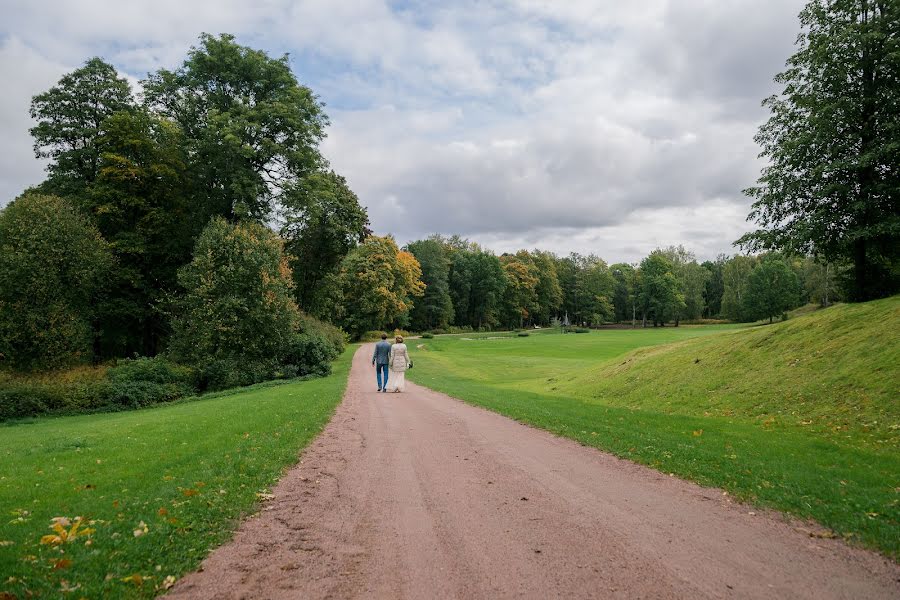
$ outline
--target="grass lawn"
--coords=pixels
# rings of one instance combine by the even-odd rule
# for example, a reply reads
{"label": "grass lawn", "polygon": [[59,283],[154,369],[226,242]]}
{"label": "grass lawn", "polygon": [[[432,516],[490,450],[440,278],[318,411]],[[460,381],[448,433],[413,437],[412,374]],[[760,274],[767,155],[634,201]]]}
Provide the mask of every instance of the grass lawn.
{"label": "grass lawn", "polygon": [[615,454],[706,485],[722,487],[735,497],[814,519],[848,539],[878,549],[897,560],[900,551],[900,297],[866,304],[839,306],[771,326],[747,327],[710,326],[640,330],[606,330],[583,334],[542,334],[521,338],[467,340],[442,336],[414,343],[412,380],[469,402]]}
{"label": "grass lawn", "polygon": [[[228,540],[241,517],[251,511],[285,469],[296,462],[299,451],[324,427],[343,396],[354,346],[334,363],[334,372],[329,378],[253,388],[172,405],[130,412],[41,419],[0,428],[0,599],[5,592],[21,599],[29,596],[58,597],[69,591],[71,597],[153,597],[166,588],[174,579],[197,567],[210,550]],[[71,534],[78,516],[84,521],[64,543],[41,543],[42,536]],[[50,527],[55,517],[67,517],[55,533]],[[95,530],[88,535],[78,535],[86,528]]]}

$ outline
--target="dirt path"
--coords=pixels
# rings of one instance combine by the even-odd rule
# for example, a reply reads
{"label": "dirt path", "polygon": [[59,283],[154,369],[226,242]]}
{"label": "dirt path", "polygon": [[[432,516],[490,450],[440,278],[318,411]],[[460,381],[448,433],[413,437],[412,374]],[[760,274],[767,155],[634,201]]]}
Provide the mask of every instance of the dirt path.
{"label": "dirt path", "polygon": [[275,499],[242,525],[233,542],[218,549],[204,562],[202,570],[183,578],[169,594],[176,598],[563,598],[900,598],[900,567],[872,553],[848,548],[839,541],[813,538],[798,523],[732,503],[718,490],[701,488],[531,428],[411,384],[405,394],[376,394],[374,371],[367,363],[372,349],[366,345],[355,356],[347,393],[332,422],[274,490]]}

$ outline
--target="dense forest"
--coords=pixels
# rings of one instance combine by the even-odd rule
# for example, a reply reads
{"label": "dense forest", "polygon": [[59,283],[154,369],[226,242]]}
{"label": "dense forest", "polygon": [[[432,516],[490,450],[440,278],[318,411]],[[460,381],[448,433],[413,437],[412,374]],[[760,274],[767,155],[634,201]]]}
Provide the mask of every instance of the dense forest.
{"label": "dense forest", "polygon": [[[105,369],[102,383],[75,403],[81,408],[140,405],[205,390],[326,372],[347,341],[383,329],[442,332],[559,325],[594,327],[617,322],[646,327],[713,319],[773,321],[800,304],[869,299],[895,293],[900,285],[897,135],[900,119],[895,102],[900,84],[896,36],[890,35],[891,15],[811,2],[801,18],[806,31],[786,71],[776,78],[786,89],[765,102],[773,114],[756,137],[771,164],[747,194],[755,200],[751,217],[760,227],[737,242],[750,253],[700,261],[683,246],[660,248],[635,264],[609,264],[595,255],[560,256],[537,249],[499,255],[466,238],[436,235],[401,246],[390,236],[373,235],[366,211],[344,178],[332,169],[318,149],[329,122],[322,103],[291,71],[287,56],[276,58],[237,43],[231,35],[202,35],[178,69],[148,73],[137,94],[115,67],[94,57],[31,100],[35,156],[48,160],[47,178],[0,209],[0,405],[10,406],[0,418],[74,407],[69,392],[37,394],[15,375],[54,372],[90,364]],[[852,63],[864,84],[848,100],[834,70]],[[839,38],[860,46],[860,54],[832,53]]]}

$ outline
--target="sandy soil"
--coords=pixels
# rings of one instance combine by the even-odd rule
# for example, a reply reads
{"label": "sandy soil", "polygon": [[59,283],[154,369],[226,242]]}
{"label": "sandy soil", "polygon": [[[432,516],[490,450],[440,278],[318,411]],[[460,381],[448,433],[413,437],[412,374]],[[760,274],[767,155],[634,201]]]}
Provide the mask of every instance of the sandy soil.
{"label": "sandy soil", "polygon": [[345,399],[330,424],[273,491],[275,498],[241,526],[233,541],[212,553],[199,571],[182,579],[168,595],[174,598],[676,598],[900,598],[900,567],[876,554],[848,547],[840,541],[811,537],[814,528],[731,501],[720,490],[702,488],[523,425],[409,383],[405,394],[376,394],[374,371],[367,363],[372,348],[366,345],[356,354]]}

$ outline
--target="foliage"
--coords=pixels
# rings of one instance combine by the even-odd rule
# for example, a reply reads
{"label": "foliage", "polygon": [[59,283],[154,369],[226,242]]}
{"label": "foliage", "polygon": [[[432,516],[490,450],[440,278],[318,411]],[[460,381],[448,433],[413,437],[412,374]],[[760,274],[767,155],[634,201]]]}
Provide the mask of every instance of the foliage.
{"label": "foliage", "polygon": [[[14,544],[0,548],[0,573],[9,574],[0,581],[0,596],[58,598],[63,580],[78,590],[75,598],[152,598],[162,594],[176,579],[196,569],[212,548],[229,540],[241,518],[258,510],[259,501],[282,475],[284,469],[296,463],[298,453],[321,431],[344,394],[351,356],[349,352],[336,362],[333,376],[272,387],[266,384],[234,393],[208,395],[201,400],[162,406],[138,412],[45,419],[3,428],[4,453],[0,454],[0,502],[5,514],[0,523],[0,539]],[[54,569],[61,557],[59,549],[39,542],[56,516],[88,515],[95,522],[88,547],[83,536],[65,545],[65,566]]]}
{"label": "foliage", "polygon": [[451,299],[455,311],[454,326],[467,326],[477,330],[493,327],[499,323],[501,304],[507,284],[503,269],[497,256],[475,244],[457,240],[455,244],[445,241],[450,248],[451,265],[449,278]]}
{"label": "foliage", "polygon": [[900,556],[895,481],[900,464],[900,444],[897,366],[900,362],[900,296],[872,303],[837,306],[766,327],[715,326],[603,331],[584,336],[534,335],[526,341],[496,340],[484,344],[446,336],[432,341],[410,376],[415,382],[618,455],[709,486],[723,487],[732,496],[814,519],[851,539]]}
{"label": "foliage", "polygon": [[[235,373],[226,380],[230,384],[242,385],[265,379],[285,358],[299,328],[300,313],[292,297],[293,282],[280,239],[266,227],[250,222],[231,224],[220,218],[214,218],[200,236],[195,247],[193,261],[178,271],[179,282],[185,291],[177,303],[171,346],[171,351],[175,360],[203,368],[205,378],[228,369],[245,372],[246,376]],[[211,378],[217,387],[224,385],[217,376]]]}
{"label": "foliage", "polygon": [[623,263],[618,263],[610,266],[609,270],[615,282],[615,287],[612,300],[614,312],[613,317],[616,322],[633,321],[636,317],[637,309],[637,292],[636,288],[637,276],[635,268],[631,265]]}
{"label": "foliage", "polygon": [[196,180],[197,202],[204,212],[201,221],[213,216],[231,218],[247,216],[261,220],[269,216],[275,202],[296,200],[296,185],[305,177],[319,171],[324,162],[317,149],[327,120],[317,99],[311,90],[299,84],[291,69],[286,55],[278,59],[271,58],[263,52],[239,45],[231,35],[214,36],[203,34],[197,47],[193,47],[181,67],[174,71],[159,70],[142,83],[147,104],[159,114],[175,121],[185,133],[191,160],[190,169]]}
{"label": "foliage", "polygon": [[422,331],[427,329],[446,328],[455,315],[449,287],[450,261],[447,249],[438,239],[432,238],[413,242],[407,245],[407,249],[418,261],[422,270],[422,280],[425,285],[424,296],[415,302],[410,314],[410,326],[413,330]]}
{"label": "foliage", "polygon": [[506,287],[504,291],[502,321],[508,328],[522,327],[537,307],[538,300],[537,287],[539,281],[536,268],[526,255],[502,255],[500,259],[506,283]]}
{"label": "foliage", "polygon": [[529,337],[529,332],[525,331],[521,331],[516,334],[518,338],[519,337]]}
{"label": "foliage", "polygon": [[65,200],[57,197],[30,194],[19,198],[0,211],[0,358],[13,368],[27,370],[57,368],[91,360],[92,355],[92,320],[101,286],[113,264],[108,246],[94,226]]}
{"label": "foliage", "polygon": [[775,81],[783,86],[781,93],[764,100],[772,115],[755,136],[769,162],[756,185],[745,192],[755,200],[749,217],[761,227],[738,241],[749,249],[776,249],[796,254],[820,256],[828,262],[852,261],[854,266],[848,292],[851,299],[862,300],[888,295],[900,289],[900,146],[900,37],[898,33],[898,4],[868,0],[810,1],[799,17],[804,31],[798,38],[799,47]]}
{"label": "foliage", "polygon": [[103,356],[125,356],[135,353],[152,355],[161,351],[169,329],[159,304],[177,288],[176,273],[178,268],[189,261],[191,248],[199,230],[190,195],[190,182],[186,166],[188,160],[182,148],[184,142],[182,132],[172,123],[138,109],[112,114],[101,125],[95,145],[101,153],[98,177],[75,201],[93,217],[105,239],[109,241],[118,263],[109,283],[109,293],[99,308],[100,350]]}
{"label": "foliage", "polygon": [[661,251],[655,251],[641,262],[640,290],[639,295],[643,318],[645,322],[648,318],[652,321],[654,326],[661,325],[667,321],[676,317],[684,307],[684,296],[674,272],[675,267],[671,260]]}
{"label": "foliage", "polygon": [[338,314],[338,321],[351,336],[357,339],[367,330],[405,324],[414,298],[423,296],[425,286],[421,281],[421,269],[414,256],[407,252],[399,250],[393,238],[370,236],[365,242],[350,252],[342,263],[339,279],[343,302]]}
{"label": "foliage", "polygon": [[745,310],[746,305],[745,298],[750,274],[756,263],[756,258],[738,255],[726,262],[722,269],[723,285],[723,294],[721,304],[721,314],[728,319],[739,321],[746,321],[751,320]]}
{"label": "foliage", "polygon": [[774,316],[779,316],[798,304],[799,292],[799,283],[795,274],[782,259],[775,257],[767,257],[754,268],[749,277],[746,296],[744,300],[745,304],[744,312],[751,319],[763,319],[768,318],[771,323]]}
{"label": "foliage", "polygon": [[724,276],[723,274],[724,266],[728,260],[727,256],[720,254],[715,261],[704,261],[701,265],[709,274],[706,280],[705,288],[703,292],[704,316],[708,318],[714,318],[722,313],[722,301],[724,293]]}
{"label": "foliage", "polygon": [[432,339],[436,336],[433,333],[429,332],[424,332],[421,337],[424,339]]}
{"label": "foliage", "polygon": [[96,143],[103,121],[112,114],[132,108],[133,100],[128,82],[118,74],[114,67],[96,57],[89,60],[81,67],[66,75],[51,89],[32,98],[30,116],[38,122],[30,131],[33,139],[36,158],[49,158],[49,179],[42,190],[64,195],[77,194],[99,175],[101,151]]}
{"label": "foliage", "polygon": [[345,179],[332,171],[309,174],[289,188],[283,196],[284,210],[284,224],[281,231],[291,261],[296,287],[297,302],[302,309],[320,318],[330,318],[335,312],[332,294],[334,290],[330,286],[343,258],[370,234],[366,209],[360,205],[357,197],[348,186]]}

